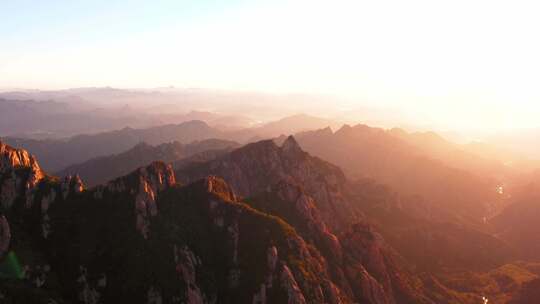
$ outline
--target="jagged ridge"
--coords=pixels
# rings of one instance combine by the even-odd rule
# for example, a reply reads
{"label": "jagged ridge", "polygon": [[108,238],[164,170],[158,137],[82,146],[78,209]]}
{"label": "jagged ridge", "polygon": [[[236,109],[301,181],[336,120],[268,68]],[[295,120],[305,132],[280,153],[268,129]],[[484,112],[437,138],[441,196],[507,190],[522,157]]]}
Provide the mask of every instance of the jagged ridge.
{"label": "jagged ridge", "polygon": [[[224,181],[216,177],[208,177],[184,187],[177,184],[171,166],[157,162],[95,189],[85,190],[78,176],[62,180],[44,177],[40,180],[28,208],[5,208],[6,222],[14,223],[10,251],[20,254],[24,267],[24,277],[32,287],[25,287],[29,295],[40,290],[46,291],[52,299],[86,303],[108,303],[129,302],[136,303],[181,301],[188,303],[212,303],[217,300],[221,303],[321,303],[326,302],[330,281],[325,271],[324,262],[317,250],[304,242],[289,225],[278,218],[266,215],[237,200],[236,196]],[[9,299],[24,299],[19,292],[21,287],[0,290]],[[21,252],[32,251],[32,260],[27,260]],[[22,167],[28,168],[29,162],[25,162]],[[11,165],[7,173],[15,168]]]}

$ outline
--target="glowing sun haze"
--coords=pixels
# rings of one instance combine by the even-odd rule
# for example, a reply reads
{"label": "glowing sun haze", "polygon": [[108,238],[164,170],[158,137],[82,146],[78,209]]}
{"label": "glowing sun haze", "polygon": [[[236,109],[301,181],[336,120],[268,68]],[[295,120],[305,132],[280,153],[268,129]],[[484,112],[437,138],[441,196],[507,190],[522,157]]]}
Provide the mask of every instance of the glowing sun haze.
{"label": "glowing sun haze", "polygon": [[23,1],[0,1],[0,44],[0,88],[37,88],[44,89],[89,86],[138,87],[176,86],[283,92],[325,93],[347,97],[351,104],[393,107],[447,127],[477,129],[537,127],[540,114],[540,41],[538,37],[540,4],[535,1],[311,1],[304,0],[292,1],[103,1]]}

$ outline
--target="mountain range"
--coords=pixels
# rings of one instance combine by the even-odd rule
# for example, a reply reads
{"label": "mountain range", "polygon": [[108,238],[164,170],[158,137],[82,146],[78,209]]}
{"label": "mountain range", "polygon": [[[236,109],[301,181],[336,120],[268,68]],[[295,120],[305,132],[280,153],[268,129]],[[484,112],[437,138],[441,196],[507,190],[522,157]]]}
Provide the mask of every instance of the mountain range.
{"label": "mountain range", "polygon": [[108,156],[103,156],[91,159],[82,163],[72,165],[56,173],[57,176],[65,176],[78,174],[85,182],[90,187],[105,183],[116,178],[127,174],[137,168],[148,165],[155,161],[162,161],[168,163],[174,162],[201,153],[209,153],[221,151],[228,151],[239,146],[236,142],[214,139],[207,139],[205,140],[192,142],[188,144],[183,144],[177,141],[162,144],[155,146],[142,142],[125,152]]}
{"label": "mountain range", "polygon": [[[2,296],[10,303],[46,303],[51,300],[61,303],[165,302],[210,303],[477,303],[486,295],[496,303],[517,303],[530,294],[538,276],[535,264],[518,262],[514,249],[502,239],[455,217],[447,216],[449,211],[413,196],[403,196],[387,186],[365,179],[353,181],[338,167],[304,152],[294,137],[287,137],[279,147],[271,140],[256,142],[231,150],[221,150],[204,160],[205,151],[180,159],[174,166],[156,161],[98,186],[87,188],[77,174],[58,179],[42,170],[37,159],[24,150],[18,150],[4,144],[0,145],[0,195],[2,203],[0,253],[4,258],[0,267]],[[139,144],[136,149],[165,150],[167,145],[154,147]]]}
{"label": "mountain range", "polygon": [[[382,129],[361,124],[344,126],[333,120],[300,114],[265,123],[254,123],[239,116],[226,116],[204,111],[193,111],[186,114],[170,113],[170,119],[180,123],[112,130],[60,138],[3,137],[0,146],[0,297],[5,303],[357,303],[390,304],[413,303],[492,303],[535,303],[540,276],[538,238],[540,173],[533,170],[537,163],[514,152],[483,143],[456,144],[432,132],[410,132],[400,129]],[[58,101],[22,102],[3,102],[14,117],[24,112],[29,121],[54,114],[69,115],[83,111],[89,100],[81,100],[67,109]],[[117,98],[133,98],[119,90]],[[114,96],[112,91],[103,92],[95,96]]]}
{"label": "mountain range", "polygon": [[478,222],[499,210],[504,204],[504,198],[495,190],[505,182],[505,177],[512,173],[512,169],[495,160],[481,158],[447,141],[433,133],[410,133],[396,129],[386,130],[359,124],[355,126],[346,125],[334,132],[329,128],[297,134],[298,143],[308,152],[340,166],[350,178],[372,179],[391,186],[402,194],[416,195],[420,194],[430,202],[438,206],[446,208],[455,215],[474,222]]}
{"label": "mountain range", "polygon": [[[13,146],[29,150],[39,158],[44,169],[56,172],[97,157],[102,157],[125,152],[142,142],[152,145],[156,145],[177,141],[183,144],[188,144],[194,141],[210,139],[220,139],[244,143],[278,136],[288,129],[292,132],[299,132],[315,127],[322,127],[335,122],[306,115],[294,115],[256,127],[239,129],[230,127],[224,127],[210,126],[207,122],[200,120],[190,120],[179,123],[162,125],[146,128],[133,128],[127,127],[115,130],[90,134],[84,134],[62,138],[37,138],[6,136],[1,139]],[[217,120],[210,119],[208,115],[217,119],[209,113],[199,112],[191,112],[188,118],[201,118],[215,122]]]}
{"label": "mountain range", "polygon": [[154,145],[175,141],[186,143],[213,138],[219,138],[223,136],[219,130],[212,128],[202,121],[191,121],[183,123],[142,129],[125,128],[118,130],[89,135],[80,135],[64,139],[52,139],[42,140],[8,137],[3,140],[11,145],[29,150],[41,160],[43,168],[52,171],[56,171],[61,170],[69,166],[89,160],[96,157],[120,153],[127,151],[142,142]]}

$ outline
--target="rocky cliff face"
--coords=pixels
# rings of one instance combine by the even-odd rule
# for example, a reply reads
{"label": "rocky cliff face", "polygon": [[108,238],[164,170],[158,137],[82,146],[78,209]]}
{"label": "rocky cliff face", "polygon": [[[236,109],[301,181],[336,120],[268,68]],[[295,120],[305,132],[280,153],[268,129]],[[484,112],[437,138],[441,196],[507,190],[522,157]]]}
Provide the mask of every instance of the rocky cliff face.
{"label": "rocky cliff face", "polygon": [[58,179],[47,175],[27,152],[2,145],[0,182],[7,187],[0,188],[0,297],[8,303],[198,303],[345,303],[392,304],[426,303],[477,303],[478,295],[462,296],[431,277],[431,285],[409,270],[408,265],[367,220],[372,218],[394,229],[395,201],[369,199],[372,204],[359,206],[356,197],[366,193],[349,193],[349,185],[338,168],[304,153],[292,138],[287,138],[279,148],[271,140],[252,144],[227,154],[183,166],[179,172],[183,185],[179,184],[171,166],[157,161],[99,187],[87,189],[78,175]]}
{"label": "rocky cliff face", "polygon": [[150,222],[151,218],[156,216],[158,212],[156,200],[159,193],[173,186],[176,182],[172,167],[161,162],[154,162],[148,166],[140,168],[128,176],[116,179],[103,186],[99,186],[95,189],[94,198],[100,200],[104,199],[104,195],[118,193],[116,194],[127,193],[134,196],[134,207],[136,218],[135,227],[145,239],[148,237]]}
{"label": "rocky cliff face", "polygon": [[224,176],[225,180],[246,197],[249,204],[257,209],[279,217],[290,223],[303,238],[314,245],[319,251],[331,280],[326,290],[335,290],[335,301],[343,297],[364,303],[431,303],[429,299],[421,296],[422,292],[412,287],[421,285],[421,281],[402,268],[393,258],[395,254],[379,234],[375,233],[372,227],[366,224],[352,225],[363,218],[362,213],[354,213],[356,207],[346,198],[348,183],[339,169],[307,154],[301,150],[293,137],[287,137],[280,148],[271,141],[264,141],[248,145],[218,159],[179,170],[179,176],[186,180],[192,179],[202,172]]}
{"label": "rocky cliff face", "polygon": [[301,150],[293,136],[286,139],[280,148],[271,140],[263,141],[247,145],[221,157],[205,163],[195,163],[191,166],[185,166],[176,172],[180,181],[191,181],[210,174],[223,177],[236,193],[244,197],[249,197],[265,191],[284,180],[290,183],[300,185],[314,198],[321,215],[329,226],[336,229],[343,229],[345,224],[358,216],[351,211],[350,204],[343,196],[342,187],[345,183],[345,177],[339,168],[312,156]]}
{"label": "rocky cliff face", "polygon": [[17,199],[23,197],[27,198],[25,204],[28,205],[32,199],[33,193],[37,185],[45,176],[34,157],[24,150],[13,148],[0,142],[0,183],[1,191],[0,198],[2,203],[2,207],[6,209],[11,208]]}
{"label": "rocky cliff face", "polygon": [[[27,171],[38,177],[32,192],[18,192],[11,204],[5,204],[4,215],[0,216],[0,249],[3,255],[9,251],[11,256],[18,256],[23,271],[22,275],[0,280],[0,292],[4,300],[22,303],[36,299],[36,303],[58,302],[85,303],[345,303],[351,302],[332,282],[323,258],[316,248],[309,245],[283,220],[260,212],[243,203],[229,186],[220,178],[211,176],[185,186],[177,185],[171,166],[157,162],[97,188],[86,190],[78,175],[59,180],[52,178],[40,171],[36,161],[23,151],[15,152],[9,148],[9,161],[2,162],[2,181],[12,178],[12,172]],[[11,274],[2,272],[3,279]],[[20,177],[23,182],[29,174]]]}
{"label": "rocky cliff face", "polygon": [[8,251],[11,239],[11,234],[9,224],[5,216],[1,214],[0,219],[0,258],[3,258],[7,252]]}
{"label": "rocky cliff face", "polygon": [[346,231],[339,233],[328,227],[322,218],[314,200],[299,186],[282,181],[265,193],[256,196],[248,200],[249,204],[260,210],[280,217],[291,223],[304,239],[314,244],[320,251],[335,288],[348,297],[359,303],[433,303],[427,298],[421,295],[425,292],[417,287],[422,285],[421,281],[412,274],[404,269],[397,260],[397,255],[378,233],[368,224],[353,224]]}

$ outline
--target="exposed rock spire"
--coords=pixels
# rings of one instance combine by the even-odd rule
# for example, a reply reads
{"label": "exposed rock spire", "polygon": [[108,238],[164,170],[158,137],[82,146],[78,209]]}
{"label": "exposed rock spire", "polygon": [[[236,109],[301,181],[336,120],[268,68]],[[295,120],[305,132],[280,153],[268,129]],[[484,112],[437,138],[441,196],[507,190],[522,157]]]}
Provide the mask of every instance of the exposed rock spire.
{"label": "exposed rock spire", "polygon": [[0,183],[0,201],[4,209],[9,209],[17,198],[24,196],[26,207],[30,207],[33,200],[34,191],[38,184],[45,176],[35,158],[25,150],[21,149],[17,149],[0,142]]}
{"label": "exposed rock spire", "polygon": [[4,215],[0,215],[0,258],[4,258],[2,257],[7,253],[11,239],[11,234],[9,224],[7,220]]}

